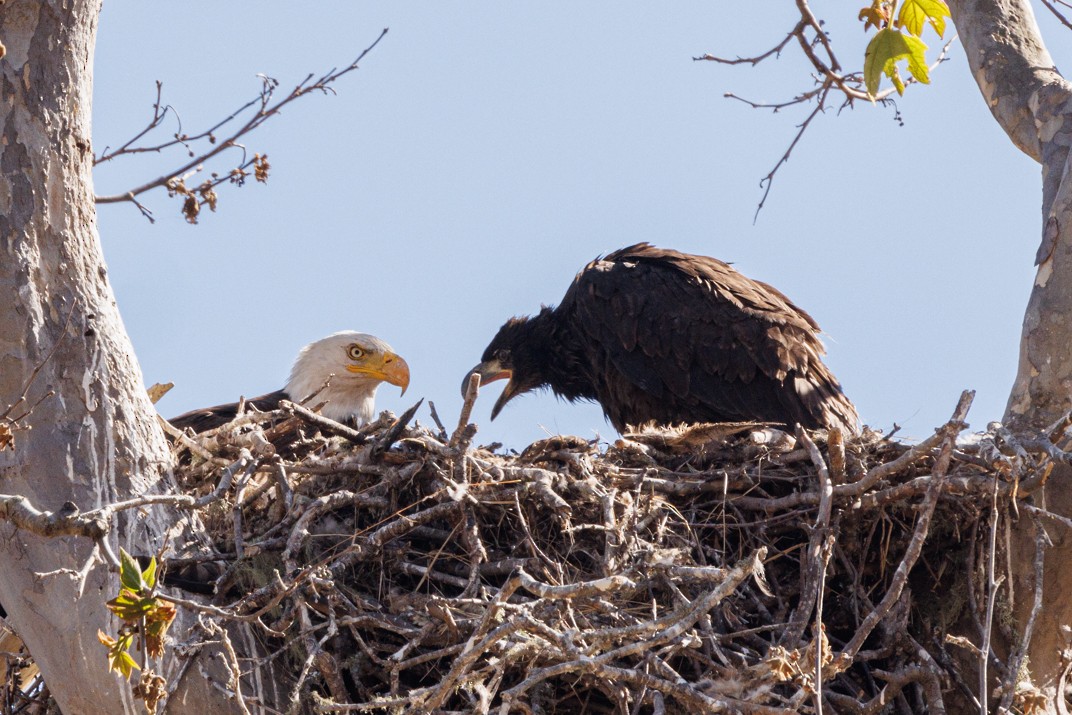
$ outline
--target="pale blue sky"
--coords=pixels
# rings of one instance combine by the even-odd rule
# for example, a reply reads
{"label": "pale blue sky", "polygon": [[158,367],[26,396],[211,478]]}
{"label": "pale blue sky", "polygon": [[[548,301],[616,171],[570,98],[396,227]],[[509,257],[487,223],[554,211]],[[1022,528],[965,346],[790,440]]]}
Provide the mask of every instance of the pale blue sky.
{"label": "pale blue sky", "polygon": [[[794,22],[792,2],[542,3],[190,2],[182,5],[110,0],[102,13],[96,59],[94,149],[122,143],[145,125],[159,78],[189,133],[220,118],[257,92],[262,72],[290,87],[307,74],[346,64],[388,26],[391,32],[355,72],[335,85],[339,96],[306,97],[246,141],[252,151],[268,152],[273,169],[269,184],[220,189],[220,210],[190,227],[163,192],[144,196],[159,220],[152,226],[130,205],[101,206],[100,229],[111,278],[147,383],[173,381],[177,386],[158,406],[165,415],[279,388],[300,346],[342,328],[374,333],[392,344],[413,369],[409,393],[382,386],[377,404],[397,412],[426,396],[452,427],[460,408],[459,383],[504,319],[558,302],[578,268],[597,255],[640,240],[718,257],[781,289],[816,318],[825,331],[829,363],[867,424],[921,438],[947,419],[962,388],[979,390],[970,420],[976,429],[1001,416],[1015,370],[1019,335],[1039,235],[1040,171],[1007,141],[987,112],[958,45],[929,88],[913,87],[899,103],[906,125],[898,127],[891,111],[863,106],[818,120],[778,176],[766,208],[753,226],[759,180],[781,156],[803,114],[760,112],[722,97],[728,90],[756,100],[784,100],[809,84],[797,51],[755,70],[691,61],[699,54],[754,54],[772,47]],[[516,398],[493,423],[488,416],[502,383],[488,387],[475,412],[480,442],[500,441],[516,449],[550,433],[615,436],[597,406],[561,403],[547,393]],[[117,194],[182,163],[177,155],[125,161],[96,170],[97,193]],[[860,65],[865,38],[850,5],[818,2],[845,64]],[[1067,36],[1042,17],[1057,61]]]}

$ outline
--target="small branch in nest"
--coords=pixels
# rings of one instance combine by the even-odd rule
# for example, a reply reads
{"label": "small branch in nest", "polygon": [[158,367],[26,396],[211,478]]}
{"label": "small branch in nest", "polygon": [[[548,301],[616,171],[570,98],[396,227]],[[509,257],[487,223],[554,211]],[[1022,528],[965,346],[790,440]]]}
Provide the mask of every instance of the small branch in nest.
{"label": "small branch in nest", "polygon": [[840,484],[845,482],[846,476],[846,461],[844,436],[841,430],[837,428],[832,428],[828,433],[827,446],[830,464],[829,465],[830,477],[833,484]]}
{"label": "small branch in nest", "polygon": [[573,512],[569,502],[562,498],[552,487],[556,474],[547,470],[534,467],[523,467],[515,470],[509,470],[508,476],[517,478],[521,483],[520,492],[534,494],[549,508],[557,515],[568,517]]}
{"label": "small branch in nest", "polygon": [[1059,419],[1049,426],[1045,431],[1048,436],[1050,441],[1055,444],[1060,444],[1065,441],[1065,433],[1072,425],[1072,411],[1066,413]]}
{"label": "small branch in nest", "polygon": [[877,669],[872,671],[875,676],[886,683],[880,692],[870,700],[860,704],[854,698],[832,692],[827,695],[831,703],[849,712],[857,713],[861,715],[877,715],[887,710],[906,687],[915,683],[920,683],[923,689],[928,707],[926,711],[929,715],[942,715],[946,712],[942,699],[941,683],[936,673],[926,666],[914,665],[892,672]]}
{"label": "small branch in nest", "polygon": [[438,436],[440,440],[444,441],[448,440],[448,434],[445,426],[439,416],[433,401],[429,400],[429,406],[432,419],[438,428],[439,432]]}
{"label": "small branch in nest", "polygon": [[[200,621],[199,626],[207,631],[209,635],[218,638],[218,642],[222,647],[224,654],[222,661],[230,675],[226,691],[244,715],[251,715],[247,705],[246,699],[242,691],[242,671],[237,653],[225,628],[215,623]],[[212,679],[203,671],[203,675],[211,683]]]}
{"label": "small branch in nest", "polygon": [[885,596],[875,609],[868,613],[852,638],[842,649],[833,662],[839,670],[849,666],[872,631],[893,607],[899,598],[912,568],[920,555],[938,499],[942,478],[948,470],[956,436],[959,432],[973,400],[975,391],[965,391],[962,395],[952,418],[943,430],[944,442],[933,472],[932,481],[923,502],[920,506],[915,528],[904,555],[893,576]]}
{"label": "small branch in nest", "polygon": [[[815,631],[817,644],[821,640],[818,636],[822,628],[822,594],[825,583],[825,574],[833,543],[830,525],[831,512],[833,505],[833,490],[827,466],[817,446],[804,429],[797,425],[796,434],[798,442],[804,446],[817,472],[819,508],[815,523],[812,527],[808,548],[808,557],[801,561],[802,575],[801,598],[789,621],[781,643],[788,648],[795,648],[803,633],[812,611],[816,610]],[[816,667],[821,668],[822,659],[818,658]],[[816,680],[817,686],[822,680]]]}
{"label": "small branch in nest", "polygon": [[297,416],[306,422],[313,425],[327,433],[346,439],[353,444],[360,445],[367,443],[369,438],[367,433],[355,429],[331,419],[289,400],[280,400],[279,409],[285,414]]}
{"label": "small branch in nest", "polygon": [[[687,708],[687,712],[700,713],[740,713],[744,715],[784,715],[787,711],[783,708],[758,705],[726,696],[714,696],[705,693],[683,679],[677,682],[668,680],[631,668],[616,667],[608,664],[600,664],[580,669],[596,673],[611,682],[630,683],[672,697]],[[506,710],[500,710],[501,715]]]}
{"label": "small branch in nest", "polygon": [[299,550],[310,536],[309,528],[313,521],[326,513],[355,504],[359,498],[357,494],[348,490],[340,490],[321,496],[305,505],[300,516],[291,528],[285,547],[282,552],[281,557],[288,574],[296,574],[301,570],[294,558],[294,554]]}
{"label": "small branch in nest", "polygon": [[217,457],[211,452],[203,447],[199,441],[192,439],[182,430],[178,429],[160,415],[156,415],[158,423],[168,436],[172,438],[179,445],[189,450],[191,454],[209,464],[217,464],[224,467],[228,462]]}
{"label": "small branch in nest", "polygon": [[591,581],[574,583],[560,586],[554,586],[542,583],[528,575],[523,569],[519,569],[517,574],[521,587],[542,598],[555,599],[568,599],[588,597],[622,589],[637,589],[637,584],[625,575],[620,574]]}
{"label": "small branch in nest", "polygon": [[243,520],[242,515],[243,500],[245,491],[253,472],[256,468],[256,463],[254,462],[251,468],[247,468],[242,475],[235,486],[235,491],[232,509],[232,516],[234,543],[236,558],[241,561],[244,557]]}
{"label": "small branch in nest", "polygon": [[462,541],[468,553],[468,560],[469,576],[467,584],[459,596],[463,598],[473,597],[479,594],[482,588],[481,571],[481,566],[488,561],[487,549],[482,538],[478,520],[472,512],[472,505],[466,502],[462,517]]}
{"label": "small branch in nest", "polygon": [[325,644],[337,635],[337,626],[334,619],[329,620],[329,626],[323,636],[317,641],[312,636],[312,623],[307,605],[303,603],[298,606],[299,621],[302,628],[306,649],[308,654],[300,672],[299,676],[293,687],[290,699],[290,712],[296,712],[302,699],[302,686],[311,669],[315,665],[320,676],[327,685],[332,698],[337,701],[347,699],[348,691],[342,678],[338,663],[334,656],[325,649]]}
{"label": "small branch in nest", "polygon": [[988,703],[988,692],[989,688],[987,670],[988,662],[991,651],[991,644],[994,610],[1000,583],[995,576],[997,554],[996,545],[997,528],[999,519],[998,502],[998,483],[995,479],[991,509],[991,519],[986,563],[987,583],[987,603],[980,657],[979,684],[980,712],[985,713],[989,712]]}
{"label": "small branch in nest", "polygon": [[819,485],[819,510],[814,527],[816,529],[829,529],[832,506],[833,488],[827,466],[817,446],[804,429],[797,425],[796,434],[798,441],[804,445],[813,464],[816,468]]}
{"label": "small branch in nest", "polygon": [[293,505],[293,490],[291,489],[285,465],[277,455],[272,462],[272,471],[278,491],[279,495],[282,500],[284,513],[289,513]]}
{"label": "small branch in nest", "polygon": [[[325,567],[333,574],[337,574],[358,560],[366,560],[379,553],[386,544],[417,527],[439,519],[454,518],[463,510],[463,502],[447,501],[410,515],[396,513],[390,521],[366,536],[355,535],[352,543],[339,553],[326,555],[319,563],[305,567],[300,574],[294,577],[295,583],[309,573],[311,569]],[[277,585],[266,589],[262,589],[246,598],[245,607],[256,607],[267,599],[277,597],[280,588],[292,588],[281,582]],[[350,499],[357,498],[351,494]]]}
{"label": "small branch in nest", "polygon": [[[636,655],[679,637],[699,619],[736,590],[738,586],[755,572],[762,569],[762,563],[767,548],[763,547],[728,570],[725,581],[688,605],[677,614],[670,625],[643,641],[634,641],[594,657],[589,656],[538,669],[517,685],[502,694],[502,712],[509,712],[510,708],[521,695],[539,683],[552,677],[570,672],[599,672],[601,667],[607,666],[624,657]],[[757,712],[745,708],[742,712]]]}
{"label": "small branch in nest", "polygon": [[520,579],[514,577],[504,585],[495,599],[488,607],[479,624],[467,641],[464,649],[455,659],[449,671],[429,693],[423,704],[425,712],[435,711],[440,708],[460,678],[492,644],[521,628],[523,624],[520,618],[512,619],[488,633],[502,608],[509,602],[510,598],[520,585]]}
{"label": "small branch in nest", "polygon": [[1031,641],[1037,618],[1043,606],[1043,592],[1045,557],[1046,550],[1053,545],[1037,513],[1032,513],[1032,520],[1035,531],[1034,598],[1031,611],[1019,641],[1008,661],[1009,665],[1002,689],[1002,698],[997,712],[1010,712],[1012,701],[1017,692],[1018,680],[1021,676],[1021,668]]}
{"label": "small branch in nest", "polygon": [[423,398],[397,418],[376,442],[372,450],[370,457],[374,459],[390,448],[400,437],[425,400]]}
{"label": "small branch in nest", "polygon": [[[469,422],[474,405],[479,393],[481,379],[480,375],[474,373],[469,379],[465,392],[462,409],[460,413],[457,426],[449,441],[449,446],[453,449],[458,449],[463,442],[467,441],[466,436],[471,430]],[[472,434],[469,434],[468,439],[472,439]]]}
{"label": "small branch in nest", "polygon": [[1044,517],[1055,520],[1061,523],[1068,529],[1072,529],[1072,519],[1040,508],[1030,504],[1023,504],[1019,507],[1034,515],[1044,516]]}
{"label": "small branch in nest", "polygon": [[878,465],[867,472],[865,476],[858,481],[838,490],[839,494],[847,496],[858,496],[864,494],[878,483],[902,471],[908,466],[925,457],[930,455],[937,446],[947,439],[948,430],[956,428],[958,432],[964,428],[964,424],[958,421],[955,425],[951,421],[924,440],[911,448],[893,461]]}
{"label": "small branch in nest", "polygon": [[1053,444],[1050,440],[1043,438],[1037,439],[1025,439],[1019,440],[1017,446],[1027,452],[1038,454],[1043,454],[1056,462],[1064,464],[1072,464],[1072,453],[1063,450]]}

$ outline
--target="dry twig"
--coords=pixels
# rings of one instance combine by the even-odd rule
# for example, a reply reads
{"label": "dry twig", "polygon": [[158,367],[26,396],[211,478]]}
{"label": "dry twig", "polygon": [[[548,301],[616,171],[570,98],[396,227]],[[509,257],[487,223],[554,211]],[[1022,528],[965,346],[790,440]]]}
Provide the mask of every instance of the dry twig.
{"label": "dry twig", "polygon": [[[275,79],[261,75],[262,88],[259,94],[210,127],[196,134],[185,133],[176,111],[169,105],[162,105],[162,85],[158,80],[152,117],[146,127],[114,151],[107,148],[94,161],[95,165],[110,161],[122,156],[144,153],[160,153],[180,147],[187,155],[186,160],[174,169],[129,190],[117,194],[95,197],[98,204],[132,202],[146,218],[153,222],[153,213],[136,199],[141,194],[160,187],[166,187],[170,194],[184,197],[184,214],[191,223],[195,223],[201,206],[207,203],[213,211],[217,200],[214,188],[225,182],[242,185],[252,169],[258,181],[266,181],[268,168],[267,157],[260,154],[249,156],[241,140],[299,98],[315,93],[334,93],[332,83],[357,69],[360,63],[379,43],[388,32],[387,28],[347,66],[333,69],[319,76],[309,74],[283,98],[276,100],[275,93],[279,85]],[[203,170],[205,163],[229,150],[237,150],[241,158],[231,170],[222,174],[214,173],[195,188],[187,188],[186,181]],[[160,127],[169,113],[175,116],[178,126],[171,139],[155,144],[138,145],[139,141]],[[217,133],[226,128],[230,129],[224,138],[217,137]],[[208,147],[199,151],[194,149],[195,145]],[[233,129],[232,122],[241,122]]]}

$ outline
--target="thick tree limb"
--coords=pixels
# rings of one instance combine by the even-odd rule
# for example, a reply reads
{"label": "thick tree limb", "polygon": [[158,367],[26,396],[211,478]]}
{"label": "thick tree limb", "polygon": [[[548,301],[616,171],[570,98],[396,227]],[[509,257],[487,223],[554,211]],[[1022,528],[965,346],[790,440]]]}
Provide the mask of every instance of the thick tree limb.
{"label": "thick tree limb", "polygon": [[1052,59],[1043,42],[1030,2],[1026,0],[947,0],[948,5],[966,54],[970,68],[986,103],[996,120],[1017,147],[1036,161],[1043,161],[1039,127],[1055,118],[1054,111],[1064,101],[1039,103],[1045,91],[1056,90],[1067,99],[1069,86],[1056,70]]}

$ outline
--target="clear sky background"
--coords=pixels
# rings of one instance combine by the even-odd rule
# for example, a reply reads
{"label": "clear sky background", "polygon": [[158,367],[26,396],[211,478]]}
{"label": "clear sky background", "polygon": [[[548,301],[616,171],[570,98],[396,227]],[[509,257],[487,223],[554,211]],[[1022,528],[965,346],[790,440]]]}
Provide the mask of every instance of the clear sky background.
{"label": "clear sky background", "polygon": [[[305,76],[348,63],[387,26],[391,31],[355,72],[335,84],[337,96],[307,96],[246,140],[249,149],[270,155],[270,183],[220,188],[220,209],[191,227],[163,191],[143,196],[158,220],[152,225],[129,203],[99,207],[100,230],[111,279],[147,383],[173,381],[177,387],[157,406],[165,416],[282,387],[299,347],[339,329],[368,331],[388,341],[412,366],[410,391],[381,386],[377,405],[397,412],[428,397],[451,428],[460,408],[459,383],[504,320],[559,301],[578,269],[601,253],[640,241],[723,258],[751,277],[772,283],[813,315],[824,329],[829,363],[867,424],[920,439],[948,418],[963,388],[979,391],[969,420],[976,429],[1001,416],[1015,372],[1020,331],[1041,230],[1039,166],[1013,147],[986,110],[958,44],[929,87],[912,87],[899,102],[903,127],[890,110],[864,105],[818,118],[777,177],[770,198],[754,224],[760,180],[782,155],[808,107],[772,114],[722,97],[730,91],[757,101],[782,101],[812,85],[797,48],[754,69],[692,61],[705,52],[728,56],[757,54],[775,45],[795,23],[793,2],[592,2],[488,3],[200,1],[171,4],[108,0],[101,16],[95,67],[94,150],[121,144],[146,125],[159,79],[189,134],[207,127],[258,93],[262,72],[291,87]],[[487,387],[475,409],[479,443],[498,441],[519,449],[548,434],[615,437],[597,405],[559,402],[549,392],[516,398],[493,423],[488,416],[503,382]],[[97,194],[117,194],[182,165],[183,154],[113,162],[96,169]],[[816,1],[845,65],[860,67],[866,40],[852,4]],[[1068,36],[1037,9],[1058,65]],[[941,42],[927,33],[933,56]]]}

